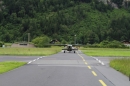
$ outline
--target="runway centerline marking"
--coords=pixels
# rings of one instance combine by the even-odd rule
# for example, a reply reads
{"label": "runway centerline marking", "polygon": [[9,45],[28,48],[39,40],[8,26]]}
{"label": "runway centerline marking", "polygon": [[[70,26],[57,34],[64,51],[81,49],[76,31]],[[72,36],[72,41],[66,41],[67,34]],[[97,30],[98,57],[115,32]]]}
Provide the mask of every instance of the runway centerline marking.
{"label": "runway centerline marking", "polygon": [[103,85],[101,86],[108,86],[101,80],[98,81]]}
{"label": "runway centerline marking", "polygon": [[92,72],[94,76],[96,76],[98,75],[93,71]]}
{"label": "runway centerline marking", "polygon": [[77,56],[80,56],[85,63],[86,64],[88,63],[84,61],[86,61],[83,56],[82,56],[77,52],[75,52],[79,55]]}
{"label": "runway centerline marking", "polygon": [[82,60],[85,62],[85,59]]}
{"label": "runway centerline marking", "polygon": [[[76,52],[82,59],[85,63],[87,65],[87,63],[83,56],[82,56],[77,52]],[[101,80],[98,81],[103,85],[101,86],[108,86]],[[93,59],[97,59],[95,60],[99,61],[99,64],[100,62],[103,66],[105,64],[96,58]],[[97,75],[93,70],[92,73],[94,76],[98,76]],[[89,66],[86,66],[90,69],[92,68]],[[91,57],[92,57],[92,56],[91,55]]]}
{"label": "runway centerline marking", "polygon": [[89,69],[92,69],[90,68],[92,67],[88,66]]}
{"label": "runway centerline marking", "polygon": [[87,62],[84,63],[87,65]]}

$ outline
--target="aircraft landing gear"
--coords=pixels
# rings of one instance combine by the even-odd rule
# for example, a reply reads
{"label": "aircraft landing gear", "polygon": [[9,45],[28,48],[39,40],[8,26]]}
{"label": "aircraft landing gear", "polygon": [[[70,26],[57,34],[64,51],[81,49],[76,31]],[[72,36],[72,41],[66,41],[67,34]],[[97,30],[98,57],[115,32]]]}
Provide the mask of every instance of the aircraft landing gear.
{"label": "aircraft landing gear", "polygon": [[75,54],[75,51],[74,52]]}
{"label": "aircraft landing gear", "polygon": [[65,54],[65,51],[64,52]]}

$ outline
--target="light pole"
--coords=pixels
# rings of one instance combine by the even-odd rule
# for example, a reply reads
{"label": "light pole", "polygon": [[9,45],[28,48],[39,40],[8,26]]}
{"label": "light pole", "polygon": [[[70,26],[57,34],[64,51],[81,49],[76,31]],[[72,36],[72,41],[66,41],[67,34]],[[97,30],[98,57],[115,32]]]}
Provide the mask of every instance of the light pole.
{"label": "light pole", "polygon": [[75,36],[75,45],[76,43],[76,34]]}
{"label": "light pole", "polygon": [[30,33],[28,33],[28,45],[30,41]]}

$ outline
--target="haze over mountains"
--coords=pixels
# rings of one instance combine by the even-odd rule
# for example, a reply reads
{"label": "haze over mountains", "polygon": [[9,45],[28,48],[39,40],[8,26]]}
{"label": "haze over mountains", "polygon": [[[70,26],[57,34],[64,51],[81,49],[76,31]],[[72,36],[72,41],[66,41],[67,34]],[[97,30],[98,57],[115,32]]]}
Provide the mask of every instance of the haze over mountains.
{"label": "haze over mountains", "polygon": [[[39,36],[47,35],[50,39],[56,39],[60,41],[66,41],[70,43],[73,43],[74,37],[76,34],[77,43],[81,43],[85,44],[89,42],[92,43],[98,43],[104,40],[119,40],[117,41],[129,40],[130,36],[130,23],[129,25],[130,19],[130,10],[129,3],[125,3],[125,5],[123,5],[123,0],[111,0],[111,2],[115,4],[116,8],[110,4],[108,4],[109,0],[104,0],[105,4],[101,1],[95,0],[1,0],[1,2],[0,9],[1,7],[0,16],[0,40],[6,42],[27,41],[27,34],[30,33],[31,35],[31,40]],[[121,3],[117,3],[117,1],[119,2]]]}

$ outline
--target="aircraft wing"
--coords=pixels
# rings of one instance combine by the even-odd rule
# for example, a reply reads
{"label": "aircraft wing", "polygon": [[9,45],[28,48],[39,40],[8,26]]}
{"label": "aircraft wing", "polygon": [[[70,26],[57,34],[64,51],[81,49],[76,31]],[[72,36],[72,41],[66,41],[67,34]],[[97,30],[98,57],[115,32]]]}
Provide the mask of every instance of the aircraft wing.
{"label": "aircraft wing", "polygon": [[72,46],[82,46],[82,44],[72,44]]}
{"label": "aircraft wing", "polygon": [[[78,50],[78,48],[73,47],[72,50]],[[63,48],[62,50],[69,50],[67,48]]]}
{"label": "aircraft wing", "polygon": [[64,50],[68,50],[66,49],[61,49]]}
{"label": "aircraft wing", "polygon": [[74,50],[78,50],[76,47],[75,49],[71,49]]}
{"label": "aircraft wing", "polygon": [[76,47],[72,47],[72,50],[78,50],[78,48]]}
{"label": "aircraft wing", "polygon": [[67,44],[49,44],[47,45],[54,46],[67,46]]}
{"label": "aircraft wing", "polygon": [[[75,49],[71,49],[74,50],[78,50],[76,47]],[[61,49],[64,50],[69,50],[67,49]]]}

